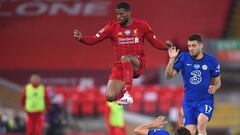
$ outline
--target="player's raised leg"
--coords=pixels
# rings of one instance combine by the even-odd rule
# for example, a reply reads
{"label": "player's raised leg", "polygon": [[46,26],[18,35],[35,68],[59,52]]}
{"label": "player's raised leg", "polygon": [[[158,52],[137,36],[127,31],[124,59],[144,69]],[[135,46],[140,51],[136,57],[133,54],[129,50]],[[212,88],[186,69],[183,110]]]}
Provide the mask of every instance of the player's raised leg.
{"label": "player's raised leg", "polygon": [[113,101],[117,101],[117,103],[125,105],[132,104],[133,102],[133,100],[128,93],[127,94],[124,88],[125,86],[125,82],[121,80],[117,80],[113,79],[114,80],[109,80],[108,83],[107,87],[106,96],[107,101],[111,102]]}
{"label": "player's raised leg", "polygon": [[137,57],[138,56],[127,55],[125,55],[121,57],[121,59],[123,70],[123,78],[125,83],[125,87],[126,91],[130,91],[132,87],[133,77],[134,72],[138,72],[136,71],[138,70],[140,66],[140,62]]}
{"label": "player's raised leg", "polygon": [[138,56],[127,55],[125,55],[121,57],[121,63],[116,64],[113,68],[112,70],[112,74],[110,75],[110,79],[107,86],[106,97],[108,101],[116,101],[120,104],[124,104],[124,105],[133,103],[133,99],[132,98],[128,93],[127,91],[131,90],[132,86],[133,76],[134,72],[137,72],[140,66],[140,62],[137,57]]}
{"label": "player's raised leg", "polygon": [[[123,70],[123,79],[125,83],[125,85],[121,92],[120,93],[126,92],[125,93],[124,95],[120,100],[116,101],[120,104],[131,104],[133,103],[133,99],[132,98],[129,94],[128,91],[130,91],[132,87],[133,78],[134,74],[134,72],[136,73],[140,66],[140,62],[137,57],[138,56],[127,55],[125,55],[121,57],[122,66]],[[120,94],[117,96],[121,96]]]}

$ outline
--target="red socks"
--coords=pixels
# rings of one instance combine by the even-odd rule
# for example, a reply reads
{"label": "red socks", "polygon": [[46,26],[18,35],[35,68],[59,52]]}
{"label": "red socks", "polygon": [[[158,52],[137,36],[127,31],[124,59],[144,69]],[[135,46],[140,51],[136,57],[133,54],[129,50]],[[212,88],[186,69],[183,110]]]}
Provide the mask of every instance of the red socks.
{"label": "red socks", "polygon": [[123,78],[125,82],[127,87],[126,88],[127,92],[128,91],[130,90],[132,86],[133,76],[133,67],[131,62],[129,61],[124,62],[122,63],[123,71]]}
{"label": "red socks", "polygon": [[132,86],[133,76],[133,67],[131,62],[129,61],[124,62],[122,63],[123,71],[123,77],[124,81],[126,84],[125,86],[119,93],[116,97],[115,99],[118,100],[122,98],[124,96],[125,92],[131,90]]}

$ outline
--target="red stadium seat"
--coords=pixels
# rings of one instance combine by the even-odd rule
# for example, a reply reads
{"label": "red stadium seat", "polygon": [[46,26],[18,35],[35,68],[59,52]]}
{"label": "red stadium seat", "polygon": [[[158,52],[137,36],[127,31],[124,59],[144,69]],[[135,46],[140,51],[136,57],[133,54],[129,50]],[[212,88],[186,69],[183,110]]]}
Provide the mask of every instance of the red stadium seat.
{"label": "red stadium seat", "polygon": [[174,91],[174,95],[178,95],[176,96],[175,96],[173,101],[176,107],[179,109],[182,107],[182,102],[184,94],[184,87],[182,86],[178,86],[175,92]]}
{"label": "red stadium seat", "polygon": [[55,90],[55,94],[63,96],[63,100],[61,104],[62,107],[66,107],[67,97],[67,93],[68,89],[64,86],[56,86],[54,92]]}
{"label": "red stadium seat", "polygon": [[138,85],[140,86],[134,86],[130,92],[130,94],[133,98],[134,102],[129,109],[130,111],[135,112],[141,112],[141,107],[143,99],[144,86],[140,85],[142,86]]}
{"label": "red stadium seat", "polygon": [[160,91],[158,93],[158,103],[159,111],[162,113],[168,113],[170,108],[173,104],[173,98],[175,98],[173,94],[174,90],[175,90],[175,86],[169,85],[162,87]]}
{"label": "red stadium seat", "polygon": [[68,99],[71,104],[71,114],[76,117],[77,116],[78,116],[80,112],[80,108],[82,101],[82,94],[78,88],[74,88],[70,91],[69,92],[69,97]]}
{"label": "red stadium seat", "polygon": [[145,91],[144,93],[143,100],[143,105],[144,113],[149,114],[155,114],[157,111],[158,94],[158,92],[160,88],[158,85],[150,85],[152,86],[148,86]]}
{"label": "red stadium seat", "polygon": [[104,114],[106,106],[107,101],[106,100],[105,94],[101,93],[99,89],[97,92],[96,98],[97,96],[96,101],[96,110],[97,114],[102,115]]}
{"label": "red stadium seat", "polygon": [[86,116],[84,115],[90,116],[94,115],[95,111],[95,108],[94,110],[96,103],[95,105],[96,101],[96,98],[97,88],[93,87],[93,88],[86,89],[83,93],[83,96],[81,97],[83,101],[81,105],[81,111],[82,115]]}

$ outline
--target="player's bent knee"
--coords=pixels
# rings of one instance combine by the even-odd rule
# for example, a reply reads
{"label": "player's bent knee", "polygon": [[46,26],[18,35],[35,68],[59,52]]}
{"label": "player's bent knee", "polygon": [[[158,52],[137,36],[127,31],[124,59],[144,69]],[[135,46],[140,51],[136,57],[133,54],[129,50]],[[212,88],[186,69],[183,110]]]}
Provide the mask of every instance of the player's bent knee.
{"label": "player's bent knee", "polygon": [[110,96],[106,96],[106,100],[109,102],[111,102],[115,101],[115,98]]}
{"label": "player's bent knee", "polygon": [[109,102],[113,102],[115,100],[115,96],[116,95],[112,94],[107,93],[106,96],[106,100]]}
{"label": "player's bent knee", "polygon": [[127,56],[122,56],[121,58],[121,62],[123,62],[130,61],[129,57]]}

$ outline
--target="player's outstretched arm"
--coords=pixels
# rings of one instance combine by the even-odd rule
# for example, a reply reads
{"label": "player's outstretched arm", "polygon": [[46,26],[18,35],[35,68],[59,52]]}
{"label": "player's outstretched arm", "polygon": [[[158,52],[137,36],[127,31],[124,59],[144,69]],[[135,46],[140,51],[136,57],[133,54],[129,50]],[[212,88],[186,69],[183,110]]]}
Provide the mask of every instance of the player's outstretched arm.
{"label": "player's outstretched arm", "polygon": [[147,22],[144,22],[141,26],[145,32],[144,34],[144,38],[146,38],[151,45],[155,48],[161,50],[169,50],[167,49],[171,47],[169,46],[173,46],[172,42],[168,40],[168,41],[165,42],[165,44],[158,38],[157,37],[154,33],[150,27]]}
{"label": "player's outstretched arm", "polygon": [[164,121],[165,117],[164,116],[160,116],[156,118],[153,122],[145,124],[140,125],[134,129],[134,131],[135,135],[147,135],[149,131],[149,129],[156,128],[162,128],[166,123],[167,125],[167,121]]}
{"label": "player's outstretched arm", "polygon": [[155,48],[161,50],[168,50],[168,48],[169,48],[174,45],[173,44],[171,41],[167,40],[165,43],[165,44],[159,39],[154,34],[153,32],[148,32],[145,36],[149,43]]}
{"label": "player's outstretched arm", "polygon": [[143,28],[145,31],[146,32],[144,36],[153,47],[160,50],[167,50],[174,45],[173,44],[171,41],[167,40],[165,43],[165,44],[158,38],[157,37],[154,33],[150,27],[146,22],[143,26]]}
{"label": "player's outstretched arm", "polygon": [[91,45],[90,46],[97,44],[99,42],[100,42],[106,38],[107,38],[107,35],[104,33],[99,34],[98,32],[97,34],[90,36],[84,36],[80,31],[76,30],[74,30],[74,38],[75,38],[79,41],[87,45]]}
{"label": "player's outstretched arm", "polygon": [[76,38],[79,42],[81,40],[83,36],[81,32],[75,29],[74,32],[74,38]]}
{"label": "player's outstretched arm", "polygon": [[176,47],[174,46],[168,49],[169,58],[169,61],[166,68],[165,75],[167,79],[169,79],[173,77],[177,74],[177,72],[173,67],[175,61],[178,55],[179,51],[179,49],[176,50]]}

